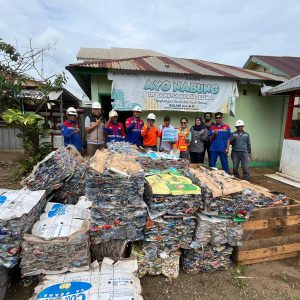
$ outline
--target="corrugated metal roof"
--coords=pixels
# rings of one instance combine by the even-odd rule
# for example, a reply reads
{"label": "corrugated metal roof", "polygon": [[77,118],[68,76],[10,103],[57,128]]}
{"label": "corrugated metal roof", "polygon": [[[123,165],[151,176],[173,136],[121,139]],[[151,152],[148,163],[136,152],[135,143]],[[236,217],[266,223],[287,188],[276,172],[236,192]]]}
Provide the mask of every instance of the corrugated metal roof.
{"label": "corrugated metal roof", "polygon": [[77,55],[77,60],[84,60],[82,61],[91,60],[102,60],[106,59],[111,60],[129,58],[148,56],[165,56],[165,55],[155,51],[147,49],[141,49],[121,48],[117,48],[111,47],[113,48],[80,48],[80,49]]}
{"label": "corrugated metal roof", "polygon": [[293,77],[299,75],[300,73],[300,57],[277,56],[270,56],[256,55],[252,55],[248,60],[243,68],[247,68],[251,61],[253,61],[257,63],[260,61],[284,73],[289,77]]}
{"label": "corrugated metal roof", "polygon": [[162,73],[194,75],[209,76],[225,78],[232,78],[242,80],[251,80],[278,81],[282,82],[287,80],[283,77],[263,72],[259,72],[221,64],[204,61],[193,59],[176,58],[155,56],[149,56],[145,57],[141,57],[128,59],[110,60],[90,61],[86,61],[82,63],[74,64],[68,66],[67,69],[79,68],[83,67],[88,68],[95,68],[117,70],[122,70],[146,72],[157,72]]}
{"label": "corrugated metal roof", "polygon": [[288,93],[290,92],[299,90],[300,92],[300,75],[297,76],[273,88],[266,93],[271,94],[281,94]]}

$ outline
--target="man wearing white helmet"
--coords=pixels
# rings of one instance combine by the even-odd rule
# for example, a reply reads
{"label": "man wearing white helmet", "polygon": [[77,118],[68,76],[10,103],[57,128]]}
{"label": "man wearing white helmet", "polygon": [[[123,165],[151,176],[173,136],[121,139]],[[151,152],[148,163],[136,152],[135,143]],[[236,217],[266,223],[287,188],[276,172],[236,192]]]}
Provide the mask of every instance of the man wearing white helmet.
{"label": "man wearing white helmet", "polygon": [[104,120],[101,115],[102,111],[101,104],[98,102],[93,102],[92,107],[92,113],[85,118],[85,127],[87,134],[87,152],[89,156],[93,156],[95,153],[97,149],[101,149],[104,147],[105,143],[105,139],[103,130],[104,128]]}
{"label": "man wearing white helmet", "polygon": [[127,119],[125,123],[127,135],[126,134],[126,139],[129,143],[134,144],[138,146],[142,146],[142,141],[141,130],[144,125],[144,121],[140,118],[142,110],[141,110],[140,106],[135,106],[133,109],[133,116]]}
{"label": "man wearing white helmet", "polygon": [[105,126],[104,131],[106,134],[106,142],[115,142],[124,141],[125,139],[125,133],[123,124],[120,122],[118,122],[118,113],[114,110],[113,110],[109,112],[109,119],[106,125]]}
{"label": "man wearing white helmet", "polygon": [[79,125],[76,119],[78,115],[76,109],[70,106],[67,110],[66,114],[68,119],[65,121],[61,127],[61,131],[64,137],[64,146],[72,145],[76,147],[76,148],[81,154],[82,150],[82,141],[81,141]]}
{"label": "man wearing white helmet", "polygon": [[157,151],[157,139],[159,136],[159,132],[158,128],[154,125],[156,117],[155,116],[153,113],[149,113],[147,117],[147,125],[144,125],[141,131],[141,134],[143,138],[143,145],[146,149],[150,149],[156,151]]}
{"label": "man wearing white helmet", "polygon": [[231,140],[232,148],[232,153],[231,153],[233,164],[233,173],[235,177],[239,178],[239,171],[238,173],[239,164],[241,163],[243,174],[243,179],[248,180],[250,179],[249,170],[249,162],[251,158],[251,148],[250,137],[248,133],[244,131],[244,122],[241,120],[237,120],[235,126],[237,130],[233,133]]}

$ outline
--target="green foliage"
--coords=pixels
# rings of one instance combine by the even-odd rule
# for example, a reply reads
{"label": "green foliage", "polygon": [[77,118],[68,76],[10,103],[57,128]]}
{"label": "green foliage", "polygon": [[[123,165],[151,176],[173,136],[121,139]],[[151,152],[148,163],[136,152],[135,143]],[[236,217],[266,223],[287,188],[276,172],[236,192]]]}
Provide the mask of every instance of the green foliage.
{"label": "green foliage", "polygon": [[31,171],[35,164],[43,158],[47,154],[51,151],[51,145],[39,145],[39,135],[44,136],[50,133],[45,129],[44,124],[44,118],[41,116],[33,112],[29,112],[23,113],[17,109],[7,109],[2,115],[3,120],[6,122],[9,127],[19,128],[21,132],[17,137],[22,138],[24,151],[26,155],[26,159],[20,161],[19,175],[21,176],[26,174]]}
{"label": "green foliage", "polygon": [[20,161],[20,174],[24,175],[31,171],[34,166],[46,155],[51,151],[51,144],[47,143],[40,143],[40,136],[43,138],[49,135],[50,130],[45,129],[45,122],[43,117],[33,112],[29,112],[23,113],[17,109],[8,109],[3,113],[2,117],[10,127],[20,128],[21,132],[18,137],[23,139],[23,145],[24,151],[26,155],[26,159]]}
{"label": "green foliage", "polygon": [[[47,154],[51,151],[51,145],[48,143],[40,143],[40,137],[45,137],[49,135],[49,131],[45,127],[44,118],[37,113],[47,104],[49,92],[62,89],[67,80],[64,73],[53,75],[47,78],[43,78],[43,73],[39,71],[39,63],[43,60],[44,54],[51,49],[50,45],[40,49],[33,48],[31,44],[31,40],[29,40],[29,48],[25,52],[21,53],[13,46],[0,38],[0,115],[9,127],[19,128],[21,132],[19,136],[23,141],[23,145],[26,156],[26,159],[20,162],[20,173],[23,175],[31,171],[34,166],[39,161]],[[34,92],[30,98],[26,98],[22,97],[22,103],[30,104],[34,111],[28,112],[23,112],[20,110],[21,106],[21,101],[20,92],[31,78],[28,73],[35,74],[35,80],[33,81],[36,85],[34,88]]]}

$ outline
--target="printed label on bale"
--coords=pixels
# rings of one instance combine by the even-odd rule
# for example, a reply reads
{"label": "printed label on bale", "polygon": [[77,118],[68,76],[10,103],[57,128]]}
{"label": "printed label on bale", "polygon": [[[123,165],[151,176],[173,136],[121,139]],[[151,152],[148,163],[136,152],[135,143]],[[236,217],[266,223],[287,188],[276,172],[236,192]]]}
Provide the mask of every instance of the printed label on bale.
{"label": "printed label on bale", "polygon": [[86,282],[65,282],[67,283],[56,284],[48,287],[42,291],[37,295],[37,299],[50,300],[84,300],[86,299],[86,293],[92,286],[90,283]]}

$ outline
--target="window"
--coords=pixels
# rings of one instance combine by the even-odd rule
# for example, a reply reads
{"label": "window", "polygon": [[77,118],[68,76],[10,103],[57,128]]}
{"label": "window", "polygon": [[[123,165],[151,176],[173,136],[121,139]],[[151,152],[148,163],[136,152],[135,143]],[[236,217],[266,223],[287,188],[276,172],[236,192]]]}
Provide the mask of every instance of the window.
{"label": "window", "polygon": [[300,140],[300,97],[290,96],[287,116],[285,134],[285,138],[288,139]]}

